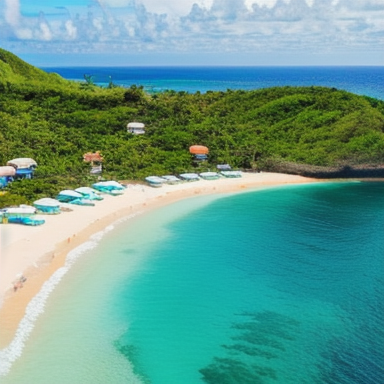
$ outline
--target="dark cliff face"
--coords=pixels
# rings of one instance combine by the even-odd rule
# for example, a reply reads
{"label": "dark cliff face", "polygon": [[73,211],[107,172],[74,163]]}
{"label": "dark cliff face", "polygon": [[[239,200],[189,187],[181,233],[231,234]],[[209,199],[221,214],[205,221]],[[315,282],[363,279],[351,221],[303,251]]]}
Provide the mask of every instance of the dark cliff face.
{"label": "dark cliff face", "polygon": [[343,178],[362,178],[367,179],[371,178],[375,179],[380,178],[384,178],[384,165],[361,164],[359,165],[344,165],[329,167],[316,166],[305,164],[300,164],[288,162],[277,162],[275,163],[271,163],[265,166],[264,171],[301,175],[302,176],[322,179]]}

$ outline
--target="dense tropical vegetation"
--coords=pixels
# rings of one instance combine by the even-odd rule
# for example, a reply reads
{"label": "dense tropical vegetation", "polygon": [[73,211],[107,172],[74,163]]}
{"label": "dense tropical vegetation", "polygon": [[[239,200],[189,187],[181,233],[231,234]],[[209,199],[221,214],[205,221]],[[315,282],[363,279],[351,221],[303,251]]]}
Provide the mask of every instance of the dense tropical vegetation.
{"label": "dense tropical vegetation", "polygon": [[[7,51],[0,49],[0,165],[5,165],[8,160],[19,157],[32,157],[38,164],[34,179],[14,182],[5,189],[8,193],[0,195],[0,206],[12,203],[28,202],[39,197],[56,195],[59,190],[92,183],[94,176],[90,176],[89,165],[83,161],[83,153],[99,150],[104,157],[103,177],[123,180],[140,179],[151,174],[176,174],[195,169],[196,165],[188,151],[190,145],[201,144],[210,148],[209,160],[198,165],[201,170],[214,169],[217,163],[229,163],[235,168],[254,170],[276,169],[276,164],[292,164],[334,167],[342,165],[354,166],[364,164],[376,165],[384,163],[384,101],[329,88],[317,87],[280,87],[251,91],[208,92],[204,94],[168,91],[158,94],[148,95],[141,86],[115,87],[111,82],[108,88],[101,88],[88,81],[81,83],[68,81],[55,74],[48,74],[26,63]],[[132,121],[144,122],[147,134],[138,136],[128,133],[125,126]]]}

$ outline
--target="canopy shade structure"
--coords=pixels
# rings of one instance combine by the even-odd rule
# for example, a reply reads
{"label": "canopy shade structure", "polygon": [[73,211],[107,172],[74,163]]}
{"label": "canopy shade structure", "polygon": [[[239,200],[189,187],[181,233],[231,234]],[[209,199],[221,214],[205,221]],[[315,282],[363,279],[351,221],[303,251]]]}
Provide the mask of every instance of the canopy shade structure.
{"label": "canopy shade structure", "polygon": [[72,197],[75,198],[81,198],[82,196],[82,194],[73,190],[61,190],[63,191],[59,192],[59,195]]}
{"label": "canopy shade structure", "polygon": [[57,214],[61,212],[60,207],[60,203],[58,200],[50,198],[41,198],[43,199],[35,200],[33,204],[37,209],[40,212],[48,214]]}
{"label": "canopy shade structure", "polygon": [[221,171],[220,173],[224,176],[228,178],[238,178],[242,177],[242,175],[241,171]]}
{"label": "canopy shade structure", "polygon": [[29,206],[21,206],[17,207],[7,207],[5,208],[0,210],[4,215],[4,213],[6,214],[16,216],[16,217],[29,216],[36,214],[37,209],[35,207]]}
{"label": "canopy shade structure", "polygon": [[191,181],[195,181],[200,180],[198,174],[194,173],[184,173],[179,175],[182,180]]}
{"label": "canopy shade structure", "polygon": [[103,160],[103,158],[98,150],[94,153],[88,152],[83,155],[83,157],[84,161],[89,162],[102,162]]}
{"label": "canopy shade structure", "polygon": [[218,170],[223,171],[227,171],[231,170],[231,166],[228,164],[218,164],[217,167]]}
{"label": "canopy shade structure", "polygon": [[167,180],[161,177],[157,176],[149,176],[144,179],[148,182],[149,185],[157,187],[161,187],[163,183],[166,183],[167,181]]}
{"label": "canopy shade structure", "polygon": [[214,180],[220,178],[220,175],[218,173],[214,172],[204,172],[199,174],[201,178],[205,179],[206,180]]}
{"label": "canopy shade structure", "polygon": [[162,176],[163,180],[164,178],[168,184],[175,184],[181,182],[181,179],[173,175],[166,175]]}
{"label": "canopy shade structure", "polygon": [[82,194],[86,194],[97,193],[97,190],[90,187],[78,187],[80,188],[76,188],[75,191]]}
{"label": "canopy shade structure", "polygon": [[0,169],[0,177],[5,176],[15,176],[16,172],[16,169],[12,166],[1,166]]}
{"label": "canopy shade structure", "polygon": [[138,122],[129,122],[127,126],[127,131],[134,134],[144,134],[145,132],[145,124]]}
{"label": "canopy shade structure", "polygon": [[209,153],[209,149],[207,147],[200,145],[194,145],[189,148],[190,153],[196,155],[207,155]]}
{"label": "canopy shade structure", "polygon": [[112,195],[118,195],[122,194],[125,188],[126,187],[121,184],[115,181],[111,180],[112,181],[104,181],[96,183],[95,183],[91,186],[97,190],[97,191],[105,193]]}
{"label": "canopy shade structure", "polygon": [[73,190],[62,190],[56,197],[57,200],[62,203],[68,203],[78,205],[90,206],[94,206],[96,204],[92,203],[89,199],[84,198],[84,196],[80,193]]}
{"label": "canopy shade structure", "polygon": [[41,199],[34,201],[33,205],[35,206],[38,205],[50,207],[58,207],[60,206],[60,202],[58,200],[51,198],[41,198]]}
{"label": "canopy shade structure", "polygon": [[37,165],[36,161],[30,158],[15,158],[17,159],[13,159],[7,162],[7,165],[15,167],[16,169],[35,168],[37,167]]}
{"label": "canopy shade structure", "polygon": [[97,190],[99,190],[100,187],[112,190],[124,190],[125,188],[123,185],[118,182],[112,180],[110,181],[104,181],[98,182],[93,184],[93,187]]}
{"label": "canopy shade structure", "polygon": [[92,188],[88,187],[78,187],[80,188],[76,188],[75,191],[80,193],[81,194],[86,198],[90,200],[103,200],[104,198],[98,194],[98,191]]}

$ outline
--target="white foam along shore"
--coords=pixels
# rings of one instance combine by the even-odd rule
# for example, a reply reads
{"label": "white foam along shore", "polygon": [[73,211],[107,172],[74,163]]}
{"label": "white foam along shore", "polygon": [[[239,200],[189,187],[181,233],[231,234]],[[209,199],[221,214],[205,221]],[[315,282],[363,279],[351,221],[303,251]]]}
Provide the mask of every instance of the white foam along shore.
{"label": "white foam along shore", "polygon": [[147,185],[135,184],[128,184],[127,188],[122,195],[116,196],[105,195],[103,201],[97,201],[94,207],[72,205],[70,212],[63,212],[57,215],[44,215],[45,224],[38,226],[26,226],[18,224],[0,224],[0,314],[5,301],[12,300],[17,300],[18,292],[14,292],[14,282],[21,274],[27,278],[23,290],[25,295],[28,288],[30,277],[37,278],[43,265],[47,265],[61,253],[66,253],[78,245],[86,242],[93,233],[102,231],[105,227],[123,217],[134,216],[160,205],[168,204],[183,198],[200,194],[225,193],[272,185],[302,183],[311,182],[316,180],[299,176],[274,173],[243,173],[241,178],[223,178],[216,180],[201,180],[193,182],[186,182],[174,185],[164,185],[160,188],[153,188]]}

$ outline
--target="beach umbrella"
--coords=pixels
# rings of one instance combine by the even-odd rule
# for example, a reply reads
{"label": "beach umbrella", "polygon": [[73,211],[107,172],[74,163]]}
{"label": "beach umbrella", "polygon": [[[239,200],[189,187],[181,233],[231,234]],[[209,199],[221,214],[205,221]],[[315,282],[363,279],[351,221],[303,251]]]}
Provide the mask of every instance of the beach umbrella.
{"label": "beach umbrella", "polygon": [[50,198],[41,198],[41,199],[34,201],[33,204],[38,210],[44,213],[49,213],[53,214],[60,213],[60,204],[61,204],[58,200]]}
{"label": "beach umbrella", "polygon": [[89,187],[78,187],[80,188],[76,188],[75,191],[80,193],[85,197],[91,200],[103,200],[104,198],[98,194],[99,191]]}
{"label": "beach umbrella", "polygon": [[80,193],[73,190],[61,190],[63,191],[59,192],[59,195],[63,196],[67,196],[75,198],[80,198],[82,197],[82,193],[81,195]]}
{"label": "beach umbrella", "polygon": [[178,175],[182,178],[181,179],[188,181],[195,181],[200,180],[198,174],[194,173],[185,173]]}
{"label": "beach umbrella", "polygon": [[103,188],[113,190],[113,189],[118,190],[122,190],[126,188],[123,185],[118,182],[112,180],[110,181],[104,181],[98,182],[93,184],[93,187],[98,190],[100,189],[98,188]]}
{"label": "beach umbrella", "polygon": [[209,149],[205,146],[199,145],[194,145],[189,148],[190,153],[196,155],[207,155],[209,153]]}

